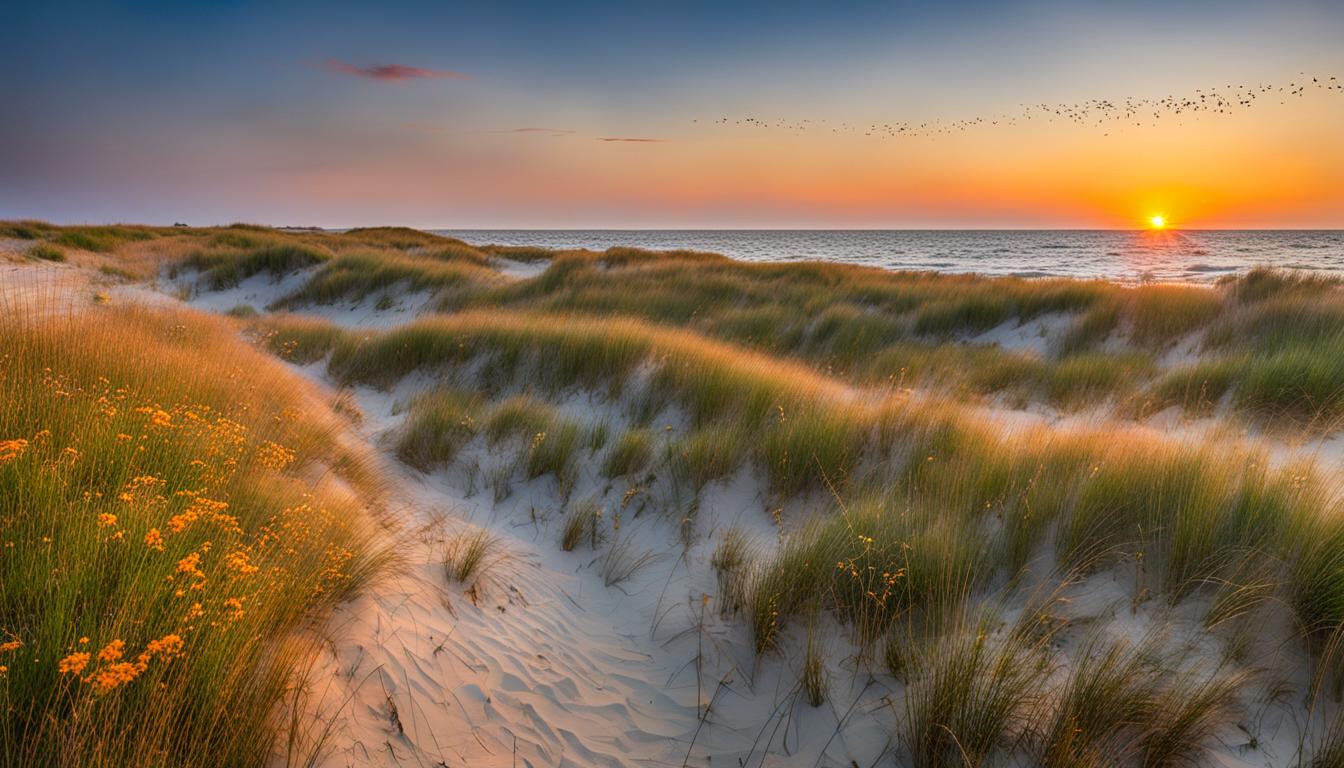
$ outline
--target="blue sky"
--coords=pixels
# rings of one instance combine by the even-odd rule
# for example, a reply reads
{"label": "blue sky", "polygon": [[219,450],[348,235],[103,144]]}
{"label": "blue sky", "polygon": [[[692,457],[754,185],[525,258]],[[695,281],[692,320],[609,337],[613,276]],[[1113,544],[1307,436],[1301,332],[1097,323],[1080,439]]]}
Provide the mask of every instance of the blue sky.
{"label": "blue sky", "polygon": [[[0,217],[31,216],[61,221],[259,221],[332,225],[399,221],[422,226],[862,226],[1089,225],[1102,220],[1058,203],[1066,193],[1091,195],[1063,176],[1036,208],[975,193],[966,200],[926,200],[855,169],[867,165],[938,188],[964,183],[970,158],[993,169],[1028,151],[1057,173],[1061,158],[1032,137],[982,131],[975,144],[867,143],[812,135],[789,137],[706,127],[717,117],[760,116],[831,121],[950,120],[1010,112],[1020,104],[1184,93],[1222,83],[1287,81],[1303,71],[1344,76],[1344,3],[1141,2],[1122,4],[1046,2],[859,3],[832,8],[813,3],[519,4],[377,3],[71,3],[8,4],[0,13],[8,37],[0,53],[0,86],[8,109],[0,129]],[[1317,141],[1319,130],[1296,135],[1283,127],[1308,122],[1341,129],[1336,94],[1320,94],[1301,109],[1246,117],[1226,144],[1229,158],[1262,140],[1270,157],[1287,143]],[[1315,200],[1274,214],[1264,225],[1329,224],[1338,188],[1301,180]],[[1175,166],[1199,136],[1132,135],[1133,153],[1169,146]],[[1214,157],[1189,170],[1193,187],[1212,185]],[[1322,173],[1339,168],[1339,148],[1320,147]],[[1088,167],[1124,161],[1103,147]],[[642,145],[595,141],[602,138],[657,138]],[[950,160],[941,170],[928,160],[942,151]],[[739,179],[760,175],[759,195]],[[829,190],[810,200],[808,188]]]}

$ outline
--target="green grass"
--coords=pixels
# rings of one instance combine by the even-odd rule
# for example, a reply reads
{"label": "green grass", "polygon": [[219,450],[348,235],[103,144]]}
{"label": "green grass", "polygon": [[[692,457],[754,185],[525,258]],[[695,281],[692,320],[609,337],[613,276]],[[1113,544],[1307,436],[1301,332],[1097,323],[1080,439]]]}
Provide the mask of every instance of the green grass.
{"label": "green grass", "polygon": [[549,474],[554,475],[563,487],[571,487],[575,478],[576,464],[583,437],[583,427],[576,422],[561,419],[554,422],[545,430],[534,433],[527,455],[525,464],[526,474],[529,479]]}
{"label": "green grass", "polygon": [[482,529],[452,536],[445,547],[443,561],[445,572],[449,580],[463,584],[477,580],[500,559],[501,541],[487,530]]}
{"label": "green grass", "polygon": [[739,528],[731,528],[723,534],[711,557],[710,564],[715,571],[718,587],[718,600],[721,614],[728,615],[740,610],[747,595],[746,584],[758,556],[755,547],[745,531]]}
{"label": "green grass", "polygon": [[952,768],[984,764],[994,755],[1012,755],[1025,740],[1033,713],[1042,694],[1041,651],[1010,634],[996,634],[983,618],[953,627],[916,645],[905,698],[902,738],[912,763],[919,768]]}
{"label": "green grass", "polygon": [[1143,755],[1143,737],[1154,730],[1155,703],[1161,690],[1161,670],[1149,661],[1157,650],[1144,645],[1134,646],[1122,641],[1105,642],[1093,636],[1079,648],[1076,662],[1057,693],[1039,730],[1036,751],[1038,761],[1043,768],[1090,768],[1135,761]]}
{"label": "green grass", "polygon": [[497,444],[509,438],[522,438],[530,441],[537,435],[550,430],[560,419],[552,406],[530,395],[519,395],[507,399],[493,407],[484,421],[485,433],[492,444]]}
{"label": "green grass", "polygon": [[442,301],[458,301],[452,293],[481,289],[501,279],[499,273],[487,267],[468,261],[448,259],[433,255],[413,256],[397,253],[367,251],[342,254],[330,260],[300,289],[278,302],[279,306],[295,308],[308,304],[329,304],[342,300],[356,300],[396,287],[410,291],[433,290],[440,293]]}
{"label": "green grass", "polygon": [[650,429],[635,427],[623,432],[607,454],[603,467],[603,476],[612,479],[637,474],[646,469],[653,458],[655,435]]}
{"label": "green grass", "polygon": [[0,391],[0,542],[0,633],[17,645],[0,654],[5,673],[0,681],[0,763],[8,765],[237,765],[265,763],[284,734],[277,709],[316,648],[303,632],[373,577],[387,557],[374,548],[368,514],[311,486],[312,469],[335,468],[359,488],[371,488],[358,457],[332,447],[336,418],[301,395],[303,385],[271,361],[238,342],[226,323],[189,314],[101,306],[77,314],[7,311],[0,318],[0,357],[6,360]]}
{"label": "green grass", "polygon": [[1151,357],[1141,352],[1123,354],[1080,353],[1066,357],[1047,369],[1044,375],[1044,390],[1049,401],[1064,406],[1074,406],[1102,399],[1119,391],[1125,391],[1129,382],[1146,378],[1156,369]]}
{"label": "green grass", "polygon": [[398,457],[410,465],[423,470],[452,462],[463,445],[476,435],[480,428],[478,421],[485,409],[481,399],[473,393],[442,389],[435,389],[418,396],[410,403],[396,447]]}
{"label": "green grass", "polygon": [[674,474],[695,489],[699,489],[710,482],[725,478],[741,465],[746,451],[742,435],[730,426],[717,427],[706,427],[695,431],[683,438],[670,442],[665,449]]}
{"label": "green grass", "polygon": [[9,238],[27,240],[36,240],[41,239],[57,229],[55,226],[42,221],[34,220],[22,220],[20,221],[0,221],[0,238]]}
{"label": "green grass", "polygon": [[603,507],[596,501],[590,499],[571,505],[563,519],[559,544],[563,551],[570,552],[586,541],[591,548],[595,549],[607,540],[607,531]]}
{"label": "green grass", "polygon": [[324,262],[331,258],[331,252],[323,247],[281,240],[271,241],[264,240],[259,244],[242,248],[223,248],[197,251],[182,261],[181,267],[197,270],[210,289],[219,290],[236,286],[247,278],[264,272],[276,277]]}
{"label": "green grass", "polygon": [[296,316],[281,316],[273,318],[264,317],[248,324],[251,335],[263,347],[283,359],[299,364],[307,364],[320,360],[331,352],[338,342],[350,343],[350,333],[326,320]]}
{"label": "green grass", "polygon": [[800,682],[808,704],[815,708],[825,703],[829,696],[830,679],[825,664],[825,659],[822,642],[815,627],[810,627],[804,652]]}
{"label": "green grass", "polygon": [[111,252],[128,242],[152,239],[158,235],[157,231],[144,227],[122,226],[81,226],[61,228],[54,238],[53,243],[73,248],[102,253]]}
{"label": "green grass", "polygon": [[37,244],[28,249],[27,254],[29,257],[41,260],[53,262],[64,262],[67,258],[65,250],[56,246],[44,244]]}

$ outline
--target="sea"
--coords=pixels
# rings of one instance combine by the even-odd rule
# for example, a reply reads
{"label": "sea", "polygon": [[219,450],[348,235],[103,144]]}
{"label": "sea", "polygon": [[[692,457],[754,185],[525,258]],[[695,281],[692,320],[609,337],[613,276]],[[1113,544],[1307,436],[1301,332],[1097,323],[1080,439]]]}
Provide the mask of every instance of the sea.
{"label": "sea", "polygon": [[872,266],[892,270],[921,270],[1030,277],[1099,278],[1129,283],[1150,281],[1209,282],[1259,266],[1298,269],[1344,276],[1344,230],[1161,230],[1139,231],[1095,230],[442,230],[435,231],[476,244],[525,245],[564,249],[603,250],[621,245],[658,250],[684,249],[713,252],[748,262],[788,262],[811,260]]}

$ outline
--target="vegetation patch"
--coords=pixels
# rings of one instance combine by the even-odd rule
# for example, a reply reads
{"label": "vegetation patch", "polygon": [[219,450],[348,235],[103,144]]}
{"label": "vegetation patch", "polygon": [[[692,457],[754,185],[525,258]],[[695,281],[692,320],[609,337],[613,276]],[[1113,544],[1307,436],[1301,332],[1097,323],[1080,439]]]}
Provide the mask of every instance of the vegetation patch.
{"label": "vegetation patch", "polygon": [[366,584],[388,558],[372,544],[370,519],[347,500],[318,493],[303,477],[319,461],[366,488],[369,476],[357,456],[332,451],[334,420],[303,398],[290,375],[236,340],[227,325],[186,313],[96,307],[74,316],[39,312],[0,315],[0,395],[9,406],[0,411],[0,540],[10,542],[0,560],[0,705],[0,761],[9,765],[142,765],[148,755],[170,764],[233,765],[264,763],[283,734],[276,709],[315,648],[303,631]]}

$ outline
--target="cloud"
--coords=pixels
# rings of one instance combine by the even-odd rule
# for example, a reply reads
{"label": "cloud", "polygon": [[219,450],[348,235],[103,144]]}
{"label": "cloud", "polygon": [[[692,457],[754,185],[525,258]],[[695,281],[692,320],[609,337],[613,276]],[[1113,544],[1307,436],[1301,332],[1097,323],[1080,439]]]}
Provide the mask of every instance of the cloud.
{"label": "cloud", "polygon": [[379,64],[362,67],[333,59],[327,59],[326,68],[332,72],[384,82],[399,83],[417,79],[468,79],[469,75],[457,72],[431,69],[398,64]]}
{"label": "cloud", "polygon": [[570,134],[576,133],[570,129],[558,129],[539,127],[521,127],[515,128],[508,131],[514,133],[548,133],[553,135]]}
{"label": "cloud", "polygon": [[607,142],[649,143],[664,143],[668,140],[658,138],[636,137],[600,137],[596,140]]}

